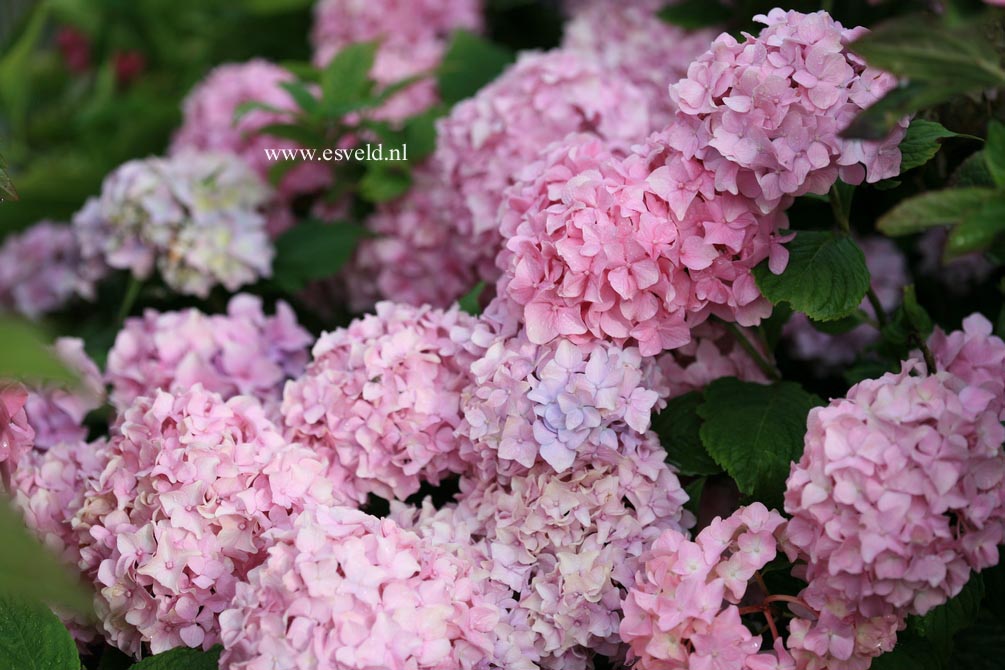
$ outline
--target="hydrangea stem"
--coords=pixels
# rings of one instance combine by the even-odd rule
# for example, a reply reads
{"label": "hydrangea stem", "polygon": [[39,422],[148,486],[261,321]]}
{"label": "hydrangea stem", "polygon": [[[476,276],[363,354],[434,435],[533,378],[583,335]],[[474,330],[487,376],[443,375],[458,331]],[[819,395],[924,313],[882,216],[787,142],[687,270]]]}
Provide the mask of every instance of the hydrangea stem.
{"label": "hydrangea stem", "polygon": [[129,283],[118,313],[117,322],[122,323],[128,317],[139,295],[142,288],[143,282],[131,275]]}
{"label": "hydrangea stem", "polygon": [[774,381],[779,381],[781,377],[776,368],[764,356],[758,349],[734,323],[718,319],[736,339],[741,346],[751,357],[765,375],[770,379]]}

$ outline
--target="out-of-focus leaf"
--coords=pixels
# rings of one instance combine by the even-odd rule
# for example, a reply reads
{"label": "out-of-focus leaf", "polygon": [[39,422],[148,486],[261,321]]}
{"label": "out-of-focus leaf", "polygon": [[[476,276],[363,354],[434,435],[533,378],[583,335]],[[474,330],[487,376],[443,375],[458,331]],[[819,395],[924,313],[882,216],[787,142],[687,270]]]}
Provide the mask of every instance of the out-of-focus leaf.
{"label": "out-of-focus leaf", "polygon": [[857,309],[869,287],[869,274],[862,252],[850,237],[819,231],[800,231],[787,247],[790,255],[789,262],[784,272],[778,276],[772,273],[765,262],[755,268],[754,275],[762,294],[774,304],[785,302],[816,321],[829,321],[845,317]]}
{"label": "out-of-focus leaf", "polygon": [[981,187],[993,188],[996,184],[989,171],[985,151],[981,150],[971,155],[965,159],[951,176],[949,182],[949,186],[956,188]]}
{"label": "out-of-focus leaf", "polygon": [[316,220],[300,222],[276,240],[276,258],[273,265],[273,281],[287,292],[295,293],[310,281],[325,278],[337,273],[353,254],[359,241],[369,234],[364,228],[347,222],[324,223]]}
{"label": "out-of-focus leaf", "polygon": [[944,251],[944,260],[949,261],[972,252],[986,250],[992,245],[997,237],[1005,232],[1005,193],[999,191],[993,199],[985,203],[978,211],[968,214],[964,220],[950,231]]}
{"label": "out-of-focus leaf", "polygon": [[299,10],[303,10],[310,7],[314,4],[314,0],[244,0],[243,5],[245,9],[254,14],[263,15],[270,15]]}
{"label": "out-of-focus leaf", "polygon": [[659,18],[667,22],[689,30],[693,30],[721,25],[730,19],[734,10],[721,4],[716,0],[682,0],[661,9],[658,13]]}
{"label": "out-of-focus leaf", "polygon": [[402,169],[391,163],[380,161],[375,161],[368,164],[366,172],[359,183],[360,195],[366,200],[373,203],[380,203],[389,201],[404,195],[412,184],[410,173],[407,169]]}
{"label": "out-of-focus leaf", "polygon": [[841,132],[841,136],[849,139],[882,140],[889,136],[890,132],[906,117],[920,110],[935,106],[968,91],[967,87],[959,82],[945,81],[911,81],[888,92],[885,96],[858,115],[846,129]]}
{"label": "out-of-focus leaf", "polygon": [[418,161],[432,154],[436,145],[436,120],[442,115],[444,110],[440,107],[435,107],[409,119],[405,122],[405,141],[409,149],[410,160]]}
{"label": "out-of-focus leaf", "polygon": [[971,187],[928,192],[903,201],[880,218],[877,223],[877,228],[888,236],[898,236],[916,233],[935,227],[958,224],[965,220],[971,215],[981,211],[985,206],[995,198],[996,192],[991,189]]}
{"label": "out-of-focus leaf", "polygon": [[76,646],[67,629],[51,611],[39,603],[0,594],[0,667],[21,670],[79,670],[81,665]]}
{"label": "out-of-focus leaf", "polygon": [[245,101],[236,106],[234,113],[234,121],[238,121],[252,111],[258,110],[267,112],[271,114],[283,114],[288,113],[288,110],[284,110],[269,104],[256,101]]}
{"label": "out-of-focus leaf", "polygon": [[144,659],[132,666],[131,670],[217,670],[222,649],[219,644],[208,651],[179,647]]}
{"label": "out-of-focus leaf", "polygon": [[377,48],[377,42],[362,42],[347,46],[337,53],[322,71],[320,80],[322,92],[322,109],[326,118],[339,119],[347,113],[364,106],[371,95],[374,85],[370,75],[375,59]]}
{"label": "out-of-focus leaf", "polygon": [[76,378],[59,360],[47,345],[52,339],[36,326],[19,319],[3,316],[0,320],[0,341],[3,345],[0,349],[0,379],[49,380],[63,382],[73,382]]}
{"label": "out-of-focus leaf", "polygon": [[697,410],[704,401],[701,392],[691,392],[672,399],[660,413],[653,416],[652,425],[667,453],[666,460],[677,467],[682,475],[709,475],[721,473],[724,469],[709,455],[701,441],[700,430],[702,422]]}
{"label": "out-of-focus leaf", "polygon": [[82,613],[89,613],[91,609],[91,598],[63,566],[59,560],[30,535],[19,517],[5,500],[0,500],[0,545],[3,549],[0,553],[0,594],[32,599],[50,604],[63,606]]}
{"label": "out-of-focus leaf", "polygon": [[472,96],[485,85],[496,78],[514,58],[513,53],[483,38],[466,31],[456,31],[438,70],[437,76],[439,92],[442,100],[449,105]]}
{"label": "out-of-focus leaf", "polygon": [[476,316],[482,313],[482,308],[480,302],[480,297],[485,289],[485,282],[478,282],[474,288],[458,300],[458,304],[461,310],[471,315]]}
{"label": "out-of-focus leaf", "polygon": [[996,185],[1000,187],[1005,187],[1005,125],[997,121],[993,120],[989,123],[987,143],[985,154],[988,170]]}
{"label": "out-of-focus leaf", "polygon": [[280,84],[283,89],[287,91],[296,103],[299,108],[309,117],[316,117],[320,111],[320,102],[305,84],[299,81],[288,81]]}
{"label": "out-of-focus leaf", "polygon": [[290,140],[305,148],[314,148],[320,150],[324,148],[324,137],[312,129],[298,124],[286,124],[278,123],[276,124],[268,124],[259,129],[258,134],[265,135]]}
{"label": "out-of-focus leaf", "polygon": [[41,2],[36,4],[24,29],[13,44],[0,59],[0,107],[6,110],[10,124],[16,133],[23,134],[29,108],[31,87],[31,80],[29,63],[41,37],[49,15],[50,9],[48,3]]}
{"label": "out-of-focus leaf", "polygon": [[5,160],[0,153],[0,203],[6,200],[18,200],[17,193],[7,171],[7,165]]}

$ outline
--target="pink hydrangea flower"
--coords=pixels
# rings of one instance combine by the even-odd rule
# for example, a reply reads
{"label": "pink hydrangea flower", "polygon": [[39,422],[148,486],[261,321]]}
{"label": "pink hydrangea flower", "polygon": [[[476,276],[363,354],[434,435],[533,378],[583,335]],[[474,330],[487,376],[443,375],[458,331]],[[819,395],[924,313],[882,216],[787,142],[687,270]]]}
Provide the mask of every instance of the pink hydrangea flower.
{"label": "pink hydrangea flower", "polygon": [[462,410],[465,418],[458,431],[471,440],[470,457],[494,476],[524,472],[542,460],[558,473],[592,461],[598,452],[617,452],[622,446],[622,434],[631,433],[640,438],[649,429],[651,413],[659,401],[655,368],[642,358],[637,348],[625,348],[600,342],[578,345],[564,339],[542,346],[533,345],[522,331],[516,337],[498,340],[488,348],[483,357],[471,365],[471,384],[463,391]]}
{"label": "pink hydrangea flower", "polygon": [[460,394],[468,379],[467,367],[485,350],[472,339],[477,321],[455,307],[448,311],[379,302],[375,313],[356,320],[349,327],[323,334],[313,348],[313,360],[302,377],[286,385],[282,412],[289,437],[330,458],[333,477],[355,488],[361,503],[370,491],[386,498],[403,498],[417,491],[421,481],[436,483],[449,472],[463,472],[469,466],[460,458],[461,440],[453,435],[461,420]]}
{"label": "pink hydrangea flower", "polygon": [[29,423],[35,431],[35,449],[47,450],[61,443],[74,444],[87,440],[87,428],[82,424],[87,414],[104,404],[106,394],[102,373],[84,350],[84,342],[77,338],[58,338],[53,346],[54,352],[68,370],[74,373],[78,378],[73,386],[47,384],[31,388],[25,407]]}
{"label": "pink hydrangea flower", "polygon": [[[790,472],[785,497],[785,510],[793,515],[788,531],[790,542],[807,557],[806,581],[825,592],[839,593],[851,608],[868,617],[900,613],[923,614],[958,593],[973,571],[994,565],[999,560],[997,546],[1005,540],[1005,456],[1002,452],[1005,430],[1000,422],[1001,390],[989,390],[978,378],[970,381],[945,370],[932,375],[917,375],[924,365],[912,359],[904,364],[902,371],[859,383],[843,398],[810,412],[804,454]],[[972,334],[948,337],[959,342]]]}
{"label": "pink hydrangea flower", "polygon": [[665,529],[681,530],[693,524],[693,518],[682,507],[687,498],[674,473],[664,462],[665,453],[652,433],[642,438],[628,437],[625,453],[600,455],[589,465],[557,473],[544,462],[504,483],[498,480],[462,481],[462,494],[451,520],[479,541],[490,579],[511,589],[516,601],[507,615],[512,638],[527,667],[583,669],[591,667],[592,653],[615,655],[619,652],[620,602],[646,548]]}
{"label": "pink hydrangea flower", "polygon": [[0,481],[7,491],[11,491],[11,475],[23,455],[32,450],[35,436],[34,431],[27,419],[25,408],[29,393],[21,384],[0,380]]}
{"label": "pink hydrangea flower", "polygon": [[449,552],[437,548],[388,519],[381,520],[349,508],[316,508],[301,515],[292,527],[273,532],[273,544],[264,563],[250,573],[247,582],[239,584],[232,604],[220,617],[225,650],[220,662],[222,670],[256,670],[263,667],[299,670],[386,668],[390,670],[472,670],[492,667],[496,627],[501,615],[495,600],[485,594],[483,581],[472,577],[472,567]]}
{"label": "pink hydrangea flower", "polygon": [[543,148],[573,132],[583,132],[625,145],[643,140],[650,130],[645,94],[614,71],[607,70],[589,57],[563,50],[545,52],[526,52],[494,82],[484,88],[474,97],[455,106],[450,115],[438,122],[437,148],[433,158],[447,187],[461,194],[466,212],[453,218],[448,235],[455,245],[482,250],[484,262],[475,265],[491,270],[480,278],[491,283],[499,275],[490,265],[500,247],[497,216],[505,190],[527,164],[537,159]]}
{"label": "pink hydrangea flower", "polygon": [[506,245],[496,261],[503,272],[497,291],[520,310],[531,342],[542,344],[563,336],[579,344],[595,339],[637,344],[643,355],[650,356],[688,344],[692,329],[713,314],[742,325],[755,325],[770,312],[770,305],[759,293],[750,270],[769,256],[773,272],[783,270],[788,258],[777,232],[788,225],[781,211],[761,216],[748,198],[715,192],[712,175],[698,161],[665,151],[658,136],[626,158],[597,139],[577,134],[551,146],[542,160],[524,170],[521,181],[507,191],[500,226]]}
{"label": "pink hydrangea flower", "polygon": [[[227,152],[239,156],[265,181],[273,164],[266,156],[265,149],[296,149],[301,146],[292,141],[258,133],[264,127],[271,124],[288,123],[298,108],[292,97],[280,85],[293,80],[293,75],[282,67],[260,59],[243,63],[222,65],[215,69],[189,93],[183,104],[183,123],[173,137],[170,152],[174,154],[190,150]],[[322,190],[331,183],[330,166],[322,162],[303,162],[284,175],[278,186],[278,202],[273,206],[287,211],[294,197]],[[279,111],[251,110],[235,121],[235,114],[240,105],[250,102],[259,102]],[[270,218],[270,232],[277,235],[285,225],[279,221],[285,214],[276,211]]]}
{"label": "pink hydrangea flower", "polygon": [[97,479],[87,482],[83,505],[71,523],[81,542],[81,569],[98,587],[94,604],[107,640],[126,653],[137,657],[146,642],[154,654],[178,646],[209,648],[221,640],[218,618],[234,595],[237,585],[266,558],[268,530],[287,527],[307,504],[333,505],[347,501],[325,476],[326,461],[306,447],[288,442],[268,419],[262,406],[250,396],[238,396],[227,401],[198,385],[174,395],[161,391],[140,398],[121,415],[106,451],[103,470]]}
{"label": "pink hydrangea flower", "polygon": [[[691,342],[679,348],[660,355],[656,360],[662,379],[658,387],[665,400],[702,389],[714,380],[725,377],[735,377],[745,381],[764,383],[771,381],[732,334],[723,325],[712,322],[706,322],[693,329]],[[748,336],[748,340],[759,346],[756,338]]]}
{"label": "pink hydrangea flower", "polygon": [[713,668],[717,670],[754,670],[752,659],[761,649],[761,638],[753,636],[741,620],[739,605],[748,593],[748,586],[755,574],[777,556],[785,522],[781,515],[759,503],[741,508],[725,519],[717,518],[691,541],[677,529],[665,529],[639,561],[639,568],[623,602],[624,618],[620,625],[620,636],[629,646],[628,660],[642,670],[667,670],[691,668]]}
{"label": "pink hydrangea flower", "polygon": [[451,233],[452,222],[458,217],[464,216],[463,202],[437,175],[429,162],[417,168],[413,176],[414,184],[407,194],[392,202],[379,205],[367,222],[367,226],[377,237],[361,240],[355,259],[346,274],[351,308],[359,313],[369,310],[381,299],[418,306],[426,304],[439,308],[447,308],[477,284],[478,278],[493,275],[494,265],[472,239],[466,243]]}
{"label": "pink hydrangea flower", "polygon": [[167,285],[178,292],[205,297],[217,283],[231,291],[270,275],[273,250],[265,231],[265,219],[261,211],[270,196],[269,189],[243,161],[233,155],[185,151],[168,158],[151,158],[127,162],[105,178],[100,198],[90,200],[72,220],[85,260],[100,259],[113,268],[130,270],[136,279],[149,278],[156,266]]}
{"label": "pink hydrangea flower", "polygon": [[[314,62],[322,67],[349,44],[375,40],[380,43],[370,75],[381,89],[411,77],[430,74],[441,62],[450,34],[457,29],[479,32],[483,25],[481,0],[384,0],[376,2],[364,0],[323,0],[315,4],[312,40],[315,49]],[[439,100],[435,80],[429,75],[390,98],[375,114],[377,118],[399,121],[428,109]]]}
{"label": "pink hydrangea flower", "polygon": [[[67,567],[76,569],[80,559],[80,542],[70,524],[83,503],[86,481],[97,480],[104,464],[101,454],[105,443],[63,442],[46,451],[32,450],[23,454],[14,475],[12,490],[12,502],[22,515],[26,525],[55,554],[61,558]],[[81,650],[97,638],[97,629],[83,616],[56,610],[57,614],[70,631]]]}
{"label": "pink hydrangea flower", "polygon": [[718,33],[712,29],[688,31],[660,19],[656,13],[669,3],[664,0],[635,0],[631,2],[614,2],[592,0],[575,9],[571,19],[565,26],[562,48],[599,60],[604,66],[618,73],[645,93],[653,130],[670,125],[674,110],[667,92],[671,84],[686,76],[689,64],[706,50]]}
{"label": "pink hydrangea flower", "polygon": [[0,307],[17,312],[32,319],[60,309],[76,295],[89,300],[94,298],[94,284],[103,277],[106,270],[101,263],[85,263],[81,257],[81,250],[72,229],[68,226],[43,220],[22,232],[6,236],[0,249]]}
{"label": "pink hydrangea flower", "polygon": [[[831,371],[838,370],[854,361],[870,345],[880,340],[880,332],[874,325],[862,324],[847,332],[836,335],[829,335],[816,329],[805,314],[795,312],[782,330],[791,345],[790,351],[795,358],[813,361],[820,371]],[[857,241],[865,256],[866,264],[872,279],[871,285],[885,311],[892,312],[901,302],[904,286],[910,282],[906,259],[892,240],[882,237],[870,237]],[[875,312],[868,298],[863,298],[860,308],[871,318],[875,318]]]}
{"label": "pink hydrangea flower", "polygon": [[261,298],[240,293],[230,300],[226,314],[206,315],[194,309],[162,313],[147,309],[143,316],[127,319],[108,355],[106,378],[112,387],[111,400],[118,409],[126,409],[138,396],[151,394],[155,389],[177,391],[188,389],[197,383],[227,398],[241,394],[255,396],[268,406],[279,403],[285,381],[301,374],[308,360],[308,346],[312,340],[311,335],[299,325],[291,308],[284,301],[277,302],[275,316],[268,316],[263,312]]}
{"label": "pink hydrangea flower", "polygon": [[[964,380],[968,385],[980,387],[993,395],[992,406],[998,407],[1000,413],[1005,413],[1005,342],[993,334],[993,325],[978,312],[964,319],[961,330],[945,333],[941,328],[936,328],[927,343],[939,367]],[[1005,414],[1000,417],[1005,421]]]}
{"label": "pink hydrangea flower", "polygon": [[849,183],[874,182],[898,175],[900,164],[899,144],[906,131],[906,121],[883,142],[841,140],[837,135],[861,112],[898,84],[893,76],[873,69],[847,50],[847,45],[863,33],[865,29],[846,29],[823,11],[810,14],[775,9],[755,19],[767,25],[757,37],[745,33],[742,43],[726,33],[719,36],[708,51],[689,66],[687,77],[671,87],[670,95],[678,111],[667,141],[687,158],[698,157],[714,174],[717,189],[754,198],[764,212],[774,208],[788,196],[826,192],[839,177]]}

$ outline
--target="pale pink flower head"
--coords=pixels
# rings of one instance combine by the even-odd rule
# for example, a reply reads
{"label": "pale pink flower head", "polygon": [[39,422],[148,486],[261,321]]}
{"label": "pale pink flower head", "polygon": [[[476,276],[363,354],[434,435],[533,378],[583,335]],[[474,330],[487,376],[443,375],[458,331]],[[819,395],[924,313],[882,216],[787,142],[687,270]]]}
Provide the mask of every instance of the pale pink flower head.
{"label": "pale pink flower head", "polygon": [[883,142],[844,140],[837,135],[864,109],[870,106],[898,84],[894,76],[869,68],[846,48],[849,43],[862,34],[863,29],[846,29],[823,11],[810,14],[775,9],[755,19],[767,25],[757,37],[745,33],[742,43],[725,33],[718,37],[707,52],[690,64],[687,76],[669,89],[677,110],[676,121],[669,129],[667,142],[689,158],[699,158],[714,174],[717,189],[753,198],[764,212],[774,208],[788,196],[826,192],[839,177],[848,183],[875,182],[898,175],[901,157],[898,146],[906,131],[906,120]]}
{"label": "pale pink flower head", "polygon": [[321,335],[314,347],[313,359],[303,376],[287,385],[281,410],[289,438],[305,444],[332,461],[332,477],[354,488],[362,503],[370,491],[386,498],[404,498],[417,491],[422,481],[437,483],[447,474],[463,472],[468,467],[460,456],[462,439],[453,434],[461,421],[460,392],[468,382],[468,368],[485,350],[471,338],[478,322],[455,307],[447,311],[382,302],[376,306],[376,313],[362,317],[345,328]]}
{"label": "pale pink flower head", "polygon": [[901,371],[859,383],[844,397],[809,413],[804,455],[791,469],[785,496],[785,509],[793,516],[788,528],[789,541],[806,557],[806,581],[820,589],[840,594],[848,605],[868,618],[895,613],[923,614],[957,594],[973,572],[998,563],[998,547],[1005,539],[1005,430],[1000,422],[1001,393],[947,371],[924,375],[921,362],[908,360]]}
{"label": "pale pink flower head", "polygon": [[112,172],[103,183],[101,196],[88,202],[74,217],[73,224],[85,261],[100,260],[112,268],[128,270],[139,280],[150,278],[156,266],[168,287],[181,293],[205,297],[214,286],[221,285],[231,292],[262,277],[271,276],[271,263],[274,251],[266,234],[263,208],[271,196],[269,187],[238,157],[223,153],[201,153],[187,150],[166,158],[151,158],[129,161]]}
{"label": "pale pink flower head", "polygon": [[285,381],[301,375],[309,358],[308,347],[312,341],[311,335],[299,325],[292,309],[283,301],[277,302],[273,316],[264,313],[261,298],[247,294],[238,294],[229,301],[226,314],[208,315],[194,309],[160,313],[148,308],[141,317],[127,319],[108,355],[106,378],[112,387],[111,402],[122,411],[141,395],[148,395],[155,390],[182,391],[198,383],[226,399],[236,395],[253,395],[271,409],[279,403]]}
{"label": "pale pink flower head", "polygon": [[460,238],[451,232],[453,221],[464,215],[464,206],[459,196],[442,181],[429,161],[413,172],[413,186],[403,197],[378,206],[366,225],[376,236],[360,241],[356,255],[346,275],[351,308],[359,312],[370,310],[379,301],[386,300],[418,306],[425,304],[439,308],[447,308],[474,287],[481,277],[493,277],[494,265],[472,238]]}
{"label": "pale pink flower head", "polygon": [[778,232],[788,225],[781,211],[762,216],[748,198],[715,192],[712,175],[695,159],[684,159],[679,152],[665,150],[658,134],[628,157],[597,139],[576,134],[552,145],[542,159],[520,173],[522,180],[508,190],[500,221],[505,247],[496,260],[503,273],[497,291],[521,313],[531,342],[542,344],[563,336],[578,344],[597,339],[637,345],[645,357],[685,345],[691,340],[691,329],[713,315],[744,325],[755,325],[770,313],[770,304],[759,294],[751,268],[770,257],[772,271],[781,272],[788,260]]}
{"label": "pale pink flower head", "polygon": [[95,363],[86,354],[83,341],[77,338],[58,338],[53,346],[54,353],[77,378],[72,385],[46,384],[32,388],[25,406],[28,419],[35,432],[35,448],[41,450],[49,449],[61,443],[73,445],[86,440],[88,430],[82,423],[87,414],[104,404],[106,394],[102,374]]}
{"label": "pale pink flower head", "polygon": [[[661,377],[657,387],[663,398],[668,399],[702,389],[714,380],[725,377],[732,377],[751,382],[766,383],[770,381],[764,372],[734,336],[723,325],[713,322],[705,322],[692,330],[692,340],[688,344],[658,356],[656,361]],[[757,340],[749,333],[743,333],[752,343]]]}
{"label": "pale pink flower head", "polygon": [[651,413],[659,402],[657,372],[650,361],[644,360],[636,347],[623,348],[600,341],[577,345],[564,338],[542,346],[532,344],[523,332],[512,338],[498,340],[490,346],[483,357],[471,365],[471,381],[461,396],[464,420],[458,431],[471,441],[471,457],[490,473],[501,476],[523,472],[542,461],[560,473],[592,461],[600,452],[617,453],[622,447],[622,434],[631,433],[638,439],[649,429]]}
{"label": "pale pink flower head", "polygon": [[494,659],[497,626],[502,612],[471,564],[400,527],[390,519],[378,519],[356,510],[337,507],[318,507],[302,514],[291,527],[275,530],[267,558],[237,588],[233,601],[220,617],[224,649],[220,667],[224,670],[288,669],[401,670],[487,670]]}
{"label": "pale pink flower head", "polygon": [[1005,342],[994,334],[991,322],[981,314],[975,313],[964,319],[961,330],[948,333],[937,327],[928,340],[928,345],[940,370],[944,369],[962,379],[970,386],[980,387],[993,395],[992,405],[998,407],[1002,419],[1005,420]]}
{"label": "pale pink flower head", "polygon": [[639,567],[623,601],[624,617],[620,625],[620,637],[629,645],[628,660],[642,670],[662,670],[672,668],[713,668],[717,670],[754,670],[750,659],[760,651],[762,639],[754,636],[741,621],[739,608],[756,573],[776,557],[780,549],[785,522],[781,515],[758,502],[739,509],[727,518],[717,518],[691,541],[680,530],[666,529],[639,560]]}
{"label": "pale pink flower head", "polygon": [[[438,121],[437,148],[433,158],[447,187],[458,192],[463,200],[465,211],[451,222],[450,237],[466,247],[481,249],[486,263],[491,263],[500,247],[497,218],[506,188],[516,180],[525,166],[538,159],[544,147],[574,132],[584,133],[624,145],[644,140],[650,129],[645,95],[615,71],[608,70],[587,56],[563,50],[526,52],[496,80],[473,97],[456,105],[449,116]],[[482,280],[493,282],[499,273],[492,272]]]}
{"label": "pale pink flower head", "polygon": [[28,391],[19,383],[0,380],[0,482],[9,492],[11,483],[10,477],[23,455],[32,450],[35,436],[34,430],[28,421],[25,410],[25,406],[28,399]]}
{"label": "pale pink flower head", "polygon": [[[879,340],[881,332],[872,324],[862,324],[845,333],[829,335],[816,329],[804,313],[794,313],[785,326],[782,333],[790,343],[790,350],[793,357],[814,362],[818,370],[825,372],[839,371],[856,360],[865,349]],[[910,283],[907,260],[894,242],[888,238],[875,236],[856,241],[864,253],[867,267],[871,277],[871,286],[885,311],[892,312],[901,302],[904,286]],[[872,318],[876,316],[869,298],[863,298],[859,308]]]}
{"label": "pale pink flower head", "polygon": [[[290,123],[298,108],[292,97],[281,85],[294,80],[293,74],[281,67],[260,58],[243,63],[226,64],[217,67],[192,89],[183,103],[183,123],[174,135],[170,150],[172,154],[187,150],[218,151],[237,155],[265,181],[274,164],[267,157],[264,149],[296,149],[301,147],[293,141],[259,133],[266,125]],[[331,181],[330,166],[322,162],[305,162],[295,167],[284,175],[278,186],[278,194],[282,206],[288,207],[292,198],[324,189]],[[253,109],[236,120],[236,113],[241,104],[257,102],[277,110]]]}
{"label": "pale pink flower head", "polygon": [[84,263],[77,240],[70,226],[42,220],[23,231],[6,235],[0,248],[0,308],[16,312],[33,319],[61,308],[76,296],[93,300],[95,283],[102,278],[106,270],[101,263]]}
{"label": "pale pink flower head", "polygon": [[481,541],[491,579],[510,588],[516,601],[508,615],[514,641],[529,668],[590,668],[593,652],[616,656],[622,651],[617,629],[621,620],[620,603],[646,549],[666,529],[681,531],[693,524],[693,518],[682,507],[687,498],[673,470],[664,463],[665,453],[653,433],[641,438],[627,437],[625,453],[603,454],[587,464],[558,473],[547,463],[538,463],[525,473],[504,481],[488,479],[475,483],[462,481],[462,494],[451,520]]}
{"label": "pale pink flower head", "polygon": [[670,125],[674,110],[668,95],[669,86],[686,76],[689,64],[706,50],[718,33],[713,29],[689,31],[657,18],[657,12],[669,3],[664,0],[634,0],[630,2],[615,2],[591,0],[575,10],[564,30],[562,48],[596,59],[606,67],[617,72],[645,94],[653,130]]}
{"label": "pale pink flower head", "polygon": [[218,617],[232,599],[238,584],[267,557],[268,531],[288,526],[307,505],[345,504],[347,497],[326,478],[326,461],[309,448],[286,441],[255,398],[240,396],[225,400],[197,385],[176,394],[158,391],[138,399],[120,417],[107,448],[105,465],[98,478],[87,481],[82,507],[71,522],[81,544],[80,570],[96,585],[95,608],[108,641],[125,652],[137,657],[146,643],[155,654],[180,645],[208,649],[221,640]]}

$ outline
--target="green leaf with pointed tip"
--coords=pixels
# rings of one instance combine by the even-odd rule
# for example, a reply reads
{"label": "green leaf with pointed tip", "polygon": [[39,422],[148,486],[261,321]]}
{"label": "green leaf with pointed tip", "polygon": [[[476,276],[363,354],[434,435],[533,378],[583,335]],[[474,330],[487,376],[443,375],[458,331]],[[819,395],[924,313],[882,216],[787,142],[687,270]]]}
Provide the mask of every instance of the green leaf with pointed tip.
{"label": "green leaf with pointed tip", "polygon": [[800,385],[793,382],[780,382],[770,385],[746,382],[733,378],[722,378],[712,382],[704,391],[704,401],[696,410],[704,422],[700,430],[701,441],[708,453],[736,482],[741,492],[769,505],[778,505],[781,501],[791,463],[799,458],[802,453],[808,412],[814,407],[822,404],[821,399],[805,391]]}
{"label": "green leaf with pointed tip", "polygon": [[144,659],[133,666],[130,670],[217,670],[222,649],[219,644],[208,651],[179,647]]}
{"label": "green leaf with pointed tip", "polygon": [[458,300],[458,304],[461,310],[471,315],[476,316],[481,315],[482,309],[479,299],[485,288],[485,282],[478,282],[474,288]]}
{"label": "green leaf with pointed tip", "polygon": [[985,153],[988,170],[996,185],[1000,187],[1005,187],[1005,125],[997,121],[993,120],[989,123],[987,143]]}
{"label": "green leaf with pointed tip", "polygon": [[360,240],[369,235],[368,231],[357,225],[342,221],[331,223],[311,220],[299,223],[280,236],[276,242],[276,256],[273,267],[273,281],[282,288],[291,293],[297,292],[310,281],[325,278],[337,273],[352,256]]}
{"label": "green leaf with pointed tip", "polygon": [[877,223],[877,228],[886,235],[895,237],[924,231],[930,228],[961,223],[971,215],[981,211],[985,205],[995,198],[996,193],[993,189],[969,187],[928,192],[903,201],[880,218]]}
{"label": "green leaf with pointed tip", "polygon": [[944,251],[944,260],[949,261],[969,253],[986,250],[991,247],[997,237],[1005,232],[1005,193],[997,193],[993,199],[985,203],[981,209],[966,216],[965,220],[950,231]]}
{"label": "green leaf with pointed tip", "polygon": [[81,665],[76,646],[67,629],[49,609],[39,603],[3,595],[0,598],[0,667],[15,670],[79,670]]}
{"label": "green leaf with pointed tip", "polygon": [[514,54],[508,50],[472,33],[465,31],[455,31],[437,73],[438,87],[441,99],[450,106],[472,96],[484,86],[495,79],[514,60]]}
{"label": "green leaf with pointed tip", "polygon": [[682,475],[709,475],[721,473],[724,469],[709,455],[701,441],[700,432],[702,422],[697,410],[704,400],[700,392],[693,391],[670,400],[661,412],[653,416],[652,426],[667,453],[666,460],[678,468]]}
{"label": "green leaf with pointed tip", "polygon": [[280,84],[281,87],[288,92],[302,112],[309,117],[313,118],[318,116],[320,111],[320,102],[315,94],[301,81],[287,81]]}
{"label": "green leaf with pointed tip", "polygon": [[774,304],[787,303],[817,321],[830,321],[848,316],[856,310],[868,290],[870,277],[862,252],[850,237],[822,231],[800,231],[788,245],[789,261],[785,271],[778,276],[771,272],[766,261],[754,269],[754,277],[763,295]]}
{"label": "green leaf with pointed tip", "polygon": [[959,136],[958,134],[947,129],[937,122],[920,119],[915,119],[911,123],[899,148],[902,155],[900,173],[925,165],[937,154],[941,147],[940,140]]}
{"label": "green leaf with pointed tip", "polygon": [[321,98],[323,115],[331,119],[340,119],[347,113],[366,105],[373,92],[374,83],[370,76],[378,46],[376,42],[364,42],[348,45],[336,54],[322,71],[320,80],[322,92]]}

